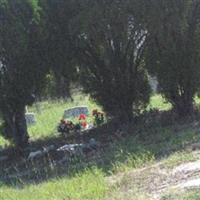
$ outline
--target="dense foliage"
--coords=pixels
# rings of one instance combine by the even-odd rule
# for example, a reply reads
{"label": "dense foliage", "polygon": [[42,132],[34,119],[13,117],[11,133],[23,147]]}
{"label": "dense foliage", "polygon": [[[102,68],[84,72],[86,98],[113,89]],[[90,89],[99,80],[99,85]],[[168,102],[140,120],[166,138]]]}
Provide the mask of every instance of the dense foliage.
{"label": "dense foliage", "polygon": [[141,113],[149,101],[150,89],[148,82],[148,74],[153,75],[158,79],[160,91],[171,104],[176,112],[181,116],[191,113],[193,109],[193,100],[200,87],[200,2],[196,0],[113,0],[58,0],[0,0],[0,110],[4,123],[3,137],[12,140],[17,146],[22,146],[28,143],[28,136],[25,118],[25,106],[34,103],[34,97],[42,93],[47,97],[52,96],[65,98],[70,96],[70,85],[72,81],[80,82],[85,92],[90,94],[98,103],[102,105],[106,113],[123,121],[133,120],[134,115]]}
{"label": "dense foliage", "polygon": [[154,74],[158,78],[160,90],[165,97],[173,106],[176,112],[181,116],[187,115],[187,114],[192,112],[193,108],[193,98],[199,89],[200,83],[199,75],[200,77],[200,2],[195,0],[173,0],[165,1],[155,0],[153,1],[146,1],[148,17],[148,21],[147,23],[149,35],[148,54],[148,65],[149,72]]}
{"label": "dense foliage", "polygon": [[103,106],[105,111],[112,116],[117,117],[119,116],[121,120],[127,121],[133,119],[133,111],[137,112],[139,110],[148,102],[149,92],[149,88],[146,74],[144,70],[144,54],[146,43],[146,38],[147,32],[139,21],[136,10],[130,10],[130,1],[117,1],[119,0],[108,1],[88,0],[81,3],[81,11],[79,22],[80,29],[78,46],[80,62],[80,68],[82,79],[82,84],[86,92],[87,92],[98,102]]}
{"label": "dense foliage", "polygon": [[41,6],[43,15],[42,15],[44,23],[46,36],[46,50],[48,58],[47,65],[51,67],[51,73],[48,77],[53,79],[53,89],[52,93],[54,97],[51,94],[51,98],[66,98],[70,96],[70,82],[75,79],[75,74],[76,70],[75,63],[76,59],[75,58],[74,42],[75,38],[73,23],[72,22],[77,12],[78,8],[79,7],[75,6],[74,0],[61,0],[57,1],[53,0],[40,0],[39,6]]}
{"label": "dense foliage", "polygon": [[25,0],[15,0],[17,1],[9,0],[0,0],[0,60],[1,64],[0,71],[0,110],[1,110],[4,122],[4,129],[3,134],[5,138],[12,140],[17,145],[21,146],[28,143],[28,136],[25,118],[25,106],[33,103],[35,94],[38,93],[40,88],[42,87],[43,79],[46,73],[43,63],[43,38],[40,23],[39,6],[38,8],[36,0],[29,1]]}

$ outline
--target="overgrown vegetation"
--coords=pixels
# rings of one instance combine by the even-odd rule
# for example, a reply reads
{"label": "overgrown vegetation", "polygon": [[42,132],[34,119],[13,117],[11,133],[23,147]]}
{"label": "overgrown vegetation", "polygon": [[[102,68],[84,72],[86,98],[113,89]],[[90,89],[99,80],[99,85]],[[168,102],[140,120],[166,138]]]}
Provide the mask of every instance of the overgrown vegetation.
{"label": "overgrown vegetation", "polygon": [[[0,171],[0,199],[39,200],[52,199],[83,199],[88,200],[99,199],[151,199],[157,191],[152,184],[170,183],[171,180],[160,180],[166,178],[170,179],[174,176],[167,176],[169,170],[178,164],[188,161],[200,160],[200,146],[194,148],[193,144],[199,144],[200,118],[198,93],[200,88],[199,76],[200,72],[200,1],[194,0],[170,0],[166,1],[154,0],[100,0],[59,0],[0,0],[0,133],[4,139],[0,138]],[[88,106],[90,114],[87,118],[87,122],[91,122],[95,119],[95,128],[79,132],[58,135],[56,128],[61,119],[66,108],[83,105]],[[199,193],[192,190],[181,194],[175,190],[165,192],[158,196],[162,199],[199,199]],[[25,117],[25,109],[28,105],[28,111],[35,113],[36,123],[28,126]],[[158,90],[151,94],[149,81],[152,77],[158,80]],[[71,88],[72,84],[84,92],[71,97]],[[65,152],[58,151],[65,145],[70,143],[74,144]],[[93,109],[104,111],[106,116],[104,121],[101,113],[92,114]],[[77,153],[75,147],[83,148]],[[93,148],[88,144],[93,140]],[[8,140],[12,145],[6,146]],[[159,176],[155,179],[155,174]]]}
{"label": "overgrown vegetation", "polygon": [[[114,141],[99,152],[97,152],[95,157],[92,158],[88,157],[80,160],[75,159],[68,166],[68,164],[58,167],[55,166],[51,167],[51,161],[50,163],[42,161],[31,164],[31,165],[27,163],[27,167],[22,165],[19,170],[16,166],[11,167],[8,175],[22,173],[29,169],[30,172],[26,175],[20,177],[14,176],[4,180],[6,174],[1,174],[1,183],[0,192],[2,199],[19,199],[24,200],[29,199],[33,199],[37,196],[37,200],[43,200],[44,197],[51,199],[92,199],[104,199],[107,195],[116,199],[115,193],[119,196],[117,188],[123,187],[123,184],[128,184],[128,182],[122,182],[118,185],[111,186],[107,181],[107,177],[117,176],[128,171],[151,165],[159,161],[166,168],[171,168],[179,163],[191,160],[197,160],[199,157],[186,149],[191,144],[199,141],[199,137],[198,133],[200,129],[198,124],[189,123],[185,125],[178,124],[166,127],[158,127],[157,124],[145,127],[140,125],[132,129],[132,136],[126,134],[122,137],[118,138],[114,135],[105,131],[98,139],[105,137],[108,139],[114,137]],[[139,200],[144,195],[142,195],[136,193]],[[36,193],[37,190],[37,195],[27,195],[30,193]],[[108,143],[104,141],[106,145]]]}
{"label": "overgrown vegetation", "polygon": [[43,86],[43,80],[47,71],[43,58],[44,51],[43,46],[43,36],[40,21],[39,8],[36,1],[4,1],[0,1],[0,109],[4,122],[4,128],[1,134],[6,138],[22,148],[27,145],[29,136],[28,135],[25,117],[25,106],[34,103],[35,97]]}
{"label": "overgrown vegetation", "polygon": [[[81,28],[79,32],[78,49],[80,52],[80,69],[82,84],[86,92],[90,94],[96,101],[102,105],[107,113],[113,117],[119,117],[122,122],[130,121],[137,112],[144,108],[149,101],[150,88],[148,84],[147,75],[144,69],[144,53],[146,45],[146,32],[139,20],[140,16],[137,11],[138,8],[133,6],[135,1],[124,0],[126,1],[114,1],[110,2],[102,1],[92,1],[84,1],[80,4],[81,9],[80,16],[83,20],[80,19],[78,24]],[[130,13],[130,5],[132,9]]]}
{"label": "overgrown vegetation", "polygon": [[[30,138],[31,140],[42,139],[55,136],[58,135],[56,128],[58,124],[64,113],[64,110],[71,107],[83,105],[87,105],[89,109],[89,115],[87,118],[88,123],[93,122],[92,112],[95,108],[96,109],[102,110],[102,107],[101,107],[94,102],[88,95],[85,95],[81,93],[73,95],[73,101],[69,100],[54,100],[38,102],[28,107],[28,111],[31,112],[35,113],[36,123],[28,126],[28,130],[30,134]],[[155,95],[151,97],[151,100],[147,110],[152,109],[166,110],[170,109],[170,104],[165,102],[163,98],[159,95]],[[9,143],[0,136],[0,145],[9,144]]]}
{"label": "overgrown vegetation", "polygon": [[147,8],[146,13],[149,13],[148,18],[149,22],[147,23],[149,35],[149,44],[147,50],[147,67],[151,73],[157,77],[159,84],[160,90],[168,101],[172,104],[174,110],[181,116],[187,115],[187,114],[192,112],[193,106],[194,98],[199,89],[200,57],[200,40],[199,36],[200,32],[200,18],[199,14],[200,10],[200,6],[198,1],[183,0],[183,1],[176,0],[172,1],[154,1],[153,3],[150,1],[145,1]]}
{"label": "overgrown vegetation", "polygon": [[[1,198],[7,200],[13,199],[28,200],[26,199],[34,200],[37,195],[37,200],[43,200],[44,198],[55,199],[86,199],[105,199],[108,195],[110,199],[116,199],[121,195],[117,192],[128,183],[123,181],[120,185],[111,186],[107,180],[110,177],[149,165],[153,164],[159,161],[167,168],[171,168],[179,163],[198,159],[198,156],[187,150],[186,146],[199,141],[199,133],[200,128],[197,122],[182,124],[177,124],[165,126],[159,126],[156,118],[151,117],[152,121],[145,123],[140,123],[129,130],[129,134],[118,136],[106,129],[98,135],[98,140],[104,142],[109,145],[102,149],[95,157],[87,159],[75,160],[69,164],[58,167],[51,167],[51,163],[41,161],[37,163],[22,165],[18,168],[18,162],[11,167],[8,175],[17,174],[12,178],[5,179],[5,173],[1,173],[1,182],[0,190]],[[96,108],[96,104],[89,100],[88,96],[78,95],[74,97],[74,102],[68,102],[67,104],[63,102],[56,102],[51,104],[44,102],[40,103],[40,108],[36,104],[28,109],[36,113],[37,123],[29,128],[33,140],[45,137],[55,137],[55,134],[50,134],[55,128],[57,120],[62,116],[64,108],[87,103],[90,109]],[[166,109],[166,105],[160,96],[153,96],[151,104],[151,108]],[[134,194],[136,199],[148,199],[148,195],[140,192],[135,188]],[[26,175],[21,177],[17,177],[18,173],[26,172],[27,168],[31,171]],[[110,144],[106,142],[114,137],[116,139]],[[70,143],[70,139],[65,141]],[[6,169],[5,165],[2,170]],[[45,126],[46,122],[49,125]],[[34,192],[38,194],[33,195]],[[38,113],[39,109],[41,113]],[[91,135],[90,137],[95,137]],[[106,140],[101,139],[106,138]]]}
{"label": "overgrown vegetation", "polygon": [[[149,74],[154,74],[159,83],[159,89],[175,110],[180,116],[192,114],[194,97],[199,90],[199,45],[199,32],[200,28],[199,17],[200,3],[195,0],[188,0],[163,2],[158,0],[153,2],[145,0],[138,2],[137,0],[113,1],[112,2],[93,0],[76,1],[26,0],[14,2],[10,0],[0,0],[0,7],[1,12],[0,21],[0,91],[0,104],[4,127],[2,133],[5,138],[11,141],[21,148],[26,146],[29,138],[24,114],[26,105],[31,105],[34,101],[34,96],[38,99],[44,96],[54,98],[65,98],[70,97],[70,86],[72,82],[80,84],[93,99],[102,106],[109,116],[119,119],[124,122],[133,120],[134,116],[139,115],[149,102],[150,90],[148,79]],[[49,80],[54,92],[47,85]]]}

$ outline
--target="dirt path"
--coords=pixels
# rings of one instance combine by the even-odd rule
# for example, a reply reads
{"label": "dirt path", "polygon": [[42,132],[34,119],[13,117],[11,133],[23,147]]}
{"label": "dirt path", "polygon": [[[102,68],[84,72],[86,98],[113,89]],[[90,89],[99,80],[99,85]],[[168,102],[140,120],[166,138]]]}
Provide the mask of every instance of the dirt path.
{"label": "dirt path", "polygon": [[[200,188],[200,160],[196,160],[198,161],[184,163],[176,166],[173,168],[167,168],[161,163],[147,167],[122,174],[117,175],[108,179],[108,180],[112,185],[114,184],[118,186],[117,197],[116,199],[133,199],[132,194],[137,193],[143,194],[143,193],[147,194],[148,198],[154,200],[158,200],[163,194],[172,189],[182,190],[194,188]],[[126,197],[119,195],[123,195],[126,194]],[[141,197],[137,199],[142,199]]]}

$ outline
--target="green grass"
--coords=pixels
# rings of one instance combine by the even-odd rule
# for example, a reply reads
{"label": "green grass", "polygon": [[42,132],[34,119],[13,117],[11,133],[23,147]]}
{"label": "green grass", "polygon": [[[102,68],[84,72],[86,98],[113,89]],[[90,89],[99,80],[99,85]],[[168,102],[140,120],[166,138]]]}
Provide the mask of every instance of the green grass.
{"label": "green grass", "polygon": [[10,145],[9,141],[5,140],[1,135],[0,137],[0,146],[4,146],[5,147]]}
{"label": "green grass", "polygon": [[[133,134],[115,141],[100,155],[100,161],[93,161],[89,162],[81,161],[81,166],[77,167],[78,162],[71,165],[71,170],[61,169],[67,172],[62,176],[55,176],[51,177],[47,174],[45,179],[39,183],[33,180],[20,179],[9,184],[0,181],[0,200],[46,200],[44,199],[53,200],[102,200],[108,195],[108,199],[117,199],[119,186],[110,187],[106,181],[108,176],[114,175],[119,173],[123,173],[149,165],[153,164],[159,161],[167,168],[172,167],[180,163],[198,159],[195,155],[184,148],[191,143],[199,142],[199,136],[200,126],[193,126],[189,124],[183,127],[179,127],[175,124],[169,127],[161,127],[156,124],[149,127],[145,127],[141,125],[137,127],[133,130]],[[56,126],[63,114],[64,109],[80,105],[87,105],[90,111],[98,106],[90,100],[88,96],[76,95],[73,102],[69,101],[44,102],[40,103],[39,110],[36,104],[28,109],[36,114],[37,123],[29,127],[29,131],[32,139],[43,138],[56,135]],[[160,95],[156,95],[151,98],[151,102],[149,108],[158,108],[162,110],[170,109],[170,105],[164,102]],[[198,199],[200,193],[189,192],[180,197],[175,193],[170,196],[167,193],[162,200],[173,198],[178,200],[193,199]],[[148,199],[148,195],[139,193],[135,190],[133,199],[141,200]],[[54,168],[52,172],[56,174],[58,169]],[[2,138],[0,144],[5,144]],[[127,199],[130,199],[128,195]]]}
{"label": "green grass", "polygon": [[[44,139],[42,138],[51,137],[58,135],[57,130],[57,126],[62,117],[64,113],[64,110],[72,107],[85,105],[88,107],[89,111],[89,115],[87,119],[88,123],[92,121],[92,117],[91,114],[92,110],[96,108],[101,109],[96,103],[89,98],[89,96],[81,94],[77,94],[79,95],[74,96],[73,101],[70,100],[66,101],[46,101],[37,103],[30,107],[28,109],[29,112],[33,112],[35,114],[36,122],[35,124],[31,125],[28,126],[28,130],[31,140]],[[5,140],[0,136],[0,145],[7,145],[10,143],[9,142]],[[78,119],[73,119],[76,120]]]}
{"label": "green grass", "polygon": [[[45,200],[43,199],[56,200],[80,200],[78,199],[87,200],[103,200],[105,196],[109,194],[111,199],[115,200],[115,192],[118,197],[118,187],[111,187],[107,184],[106,177],[120,173],[123,173],[149,165],[156,163],[158,160],[162,163],[164,167],[171,167],[188,160],[193,160],[198,159],[190,152],[184,150],[184,147],[190,143],[199,141],[198,134],[200,130],[200,126],[194,127],[188,126],[176,131],[174,127],[154,127],[142,129],[142,132],[138,133],[141,129],[139,126],[139,130],[135,129],[135,134],[115,141],[105,151],[101,153],[101,158],[100,162],[93,161],[89,162],[82,160],[81,163],[81,167],[77,167],[77,163],[72,164],[66,175],[60,177],[50,178],[45,179],[39,184],[33,180],[31,182],[23,179],[18,180],[19,184],[14,183],[6,186],[3,182],[0,182],[0,196],[2,200]],[[148,199],[145,194],[135,193],[135,199]],[[58,169],[54,169],[51,173],[56,173]]]}
{"label": "green grass", "polygon": [[[36,103],[32,106],[28,108],[29,112],[34,112],[37,123],[28,127],[29,134],[32,140],[35,140],[40,138],[51,137],[55,136],[57,133],[56,128],[58,123],[62,117],[65,109],[76,106],[84,105],[88,106],[90,113],[95,108],[97,108],[101,110],[101,107],[99,106],[86,95],[82,94],[78,94],[73,97],[75,101],[51,101],[53,100]],[[151,109],[168,110],[171,108],[171,105],[165,101],[163,97],[160,95],[155,95],[151,97],[149,107],[148,105],[147,110]],[[9,142],[5,140],[0,136],[0,146],[3,145],[9,145]],[[195,102],[200,104],[200,98],[196,97],[195,98]],[[91,114],[88,118],[88,121],[91,122],[92,120]]]}
{"label": "green grass", "polygon": [[107,189],[103,174],[100,169],[94,168],[90,170],[86,170],[82,173],[77,174],[75,177],[71,178],[67,177],[51,180],[45,183],[37,185],[30,185],[23,189],[19,189],[5,186],[0,187],[0,199],[3,200],[47,200],[45,199],[52,200],[78,200],[82,199],[89,200],[98,200],[102,199]]}
{"label": "green grass", "polygon": [[[58,123],[62,117],[64,110],[71,107],[83,105],[87,105],[89,109],[90,113],[94,108],[98,108],[101,109],[99,106],[86,95],[79,94],[79,95],[74,96],[74,101],[46,101],[35,104],[31,107],[28,108],[29,112],[34,112],[35,114],[36,120],[36,124],[28,126],[28,130],[32,139],[36,139],[55,135],[56,133],[56,127]],[[148,107],[148,109],[152,109],[156,108],[162,110],[167,110],[171,108],[171,105],[164,100],[161,95],[155,95],[151,97],[150,103]],[[4,141],[1,136],[0,143],[1,144],[5,143],[5,139]],[[88,121],[92,121],[91,114],[88,118]],[[196,99],[196,103],[200,102],[200,101],[197,97]]]}
{"label": "green grass", "polygon": [[28,126],[28,130],[32,139],[44,138],[45,137],[52,136],[56,134],[57,134],[56,128],[64,113],[64,110],[75,106],[79,106],[84,105],[88,106],[89,112],[90,114],[87,120],[90,122],[92,120],[91,117],[91,113],[94,108],[99,108],[90,98],[89,100],[89,96],[83,95],[77,95],[74,97],[74,101],[60,101],[50,102],[46,101],[32,106],[29,110],[30,112],[34,112],[37,121],[35,125]]}
{"label": "green grass", "polygon": [[164,98],[160,95],[155,95],[151,97],[150,102],[147,109],[149,110],[150,109],[156,109],[163,110],[167,110],[171,109],[171,107],[170,103],[166,102]]}
{"label": "green grass", "polygon": [[[150,98],[150,102],[147,109],[149,110],[150,109],[156,109],[154,108],[161,110],[168,110],[172,108],[171,104],[164,99],[161,95],[157,94],[155,95],[154,95]],[[200,105],[200,97],[196,96],[195,95],[194,101],[196,105]]]}
{"label": "green grass", "polygon": [[[37,103],[32,106],[28,108],[29,112],[35,112],[36,124],[28,126],[28,130],[30,137],[32,140],[41,139],[47,137],[52,137],[56,135],[57,135],[56,127],[62,117],[64,113],[64,110],[71,107],[84,105],[88,106],[90,113],[89,117],[88,118],[88,122],[92,121],[91,113],[94,108],[97,108],[101,110],[100,106],[99,106],[86,95],[82,94],[78,94],[73,97],[75,101],[46,101]],[[149,104],[148,109],[153,108],[157,108],[161,110],[165,110],[170,109],[170,104],[166,103],[163,98],[159,95],[154,95],[156,96],[151,97],[150,106]],[[9,142],[5,140],[0,136],[0,146],[3,145],[9,145]]]}

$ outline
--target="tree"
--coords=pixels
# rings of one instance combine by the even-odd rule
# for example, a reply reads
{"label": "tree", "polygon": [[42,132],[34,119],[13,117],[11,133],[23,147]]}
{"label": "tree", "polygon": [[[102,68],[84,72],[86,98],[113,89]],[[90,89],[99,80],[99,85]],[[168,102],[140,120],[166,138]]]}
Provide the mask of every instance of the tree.
{"label": "tree", "polygon": [[166,1],[162,0],[151,0],[145,2],[147,10],[146,11],[148,18],[147,22],[149,38],[147,55],[148,64],[147,64],[149,72],[155,75],[158,79],[161,92],[172,105],[175,111],[181,116],[191,113],[193,109],[193,99],[200,86],[200,78],[199,80],[200,72],[200,2],[195,0],[170,0]]}
{"label": "tree", "polygon": [[57,1],[53,0],[40,0],[40,4],[43,10],[43,16],[45,23],[45,27],[47,38],[46,47],[48,58],[48,65],[50,66],[53,73],[53,77],[55,81],[55,93],[56,97],[61,98],[66,98],[70,96],[70,83],[74,80],[75,76],[74,75],[76,71],[75,64],[75,56],[73,46],[74,48],[73,41],[74,41],[73,26],[71,26],[71,22],[76,14],[77,12],[75,5],[74,0],[61,0]]}
{"label": "tree", "polygon": [[150,89],[148,83],[146,74],[144,68],[144,55],[146,43],[146,37],[147,33],[139,20],[137,6],[131,7],[133,3],[138,1],[118,0],[109,1],[105,0],[87,0],[79,2],[80,10],[80,17],[77,24],[74,26],[79,27],[77,54],[80,60],[80,71],[82,83],[86,93],[88,93],[98,102],[103,106],[105,111],[107,111],[111,116],[118,117],[123,121],[132,120],[134,111],[138,111],[148,102]]}
{"label": "tree", "polygon": [[28,135],[25,117],[25,106],[34,103],[34,97],[40,90],[42,86],[46,71],[43,51],[44,47],[42,30],[40,24],[40,9],[37,0],[0,0],[0,60],[1,64],[0,73],[0,110],[1,110],[4,122],[4,129],[3,136],[8,139],[14,142],[17,146],[22,147],[28,143]]}

